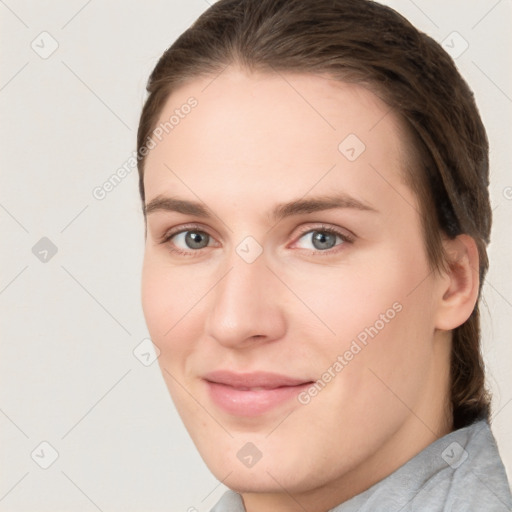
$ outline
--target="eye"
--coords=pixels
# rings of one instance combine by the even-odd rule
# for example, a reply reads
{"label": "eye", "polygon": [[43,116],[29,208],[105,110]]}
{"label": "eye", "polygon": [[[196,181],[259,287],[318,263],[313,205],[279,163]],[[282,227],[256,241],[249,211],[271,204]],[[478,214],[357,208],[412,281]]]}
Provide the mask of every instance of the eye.
{"label": "eye", "polygon": [[211,241],[211,237],[206,233],[202,231],[198,230],[189,230],[185,231],[182,231],[175,234],[169,236],[166,241],[172,241],[173,245],[182,250],[196,250],[204,248],[210,245]]}
{"label": "eye", "polygon": [[349,241],[347,236],[335,230],[322,228],[322,229],[311,230],[303,234],[296,243],[298,247],[309,250],[324,251],[328,250]]}

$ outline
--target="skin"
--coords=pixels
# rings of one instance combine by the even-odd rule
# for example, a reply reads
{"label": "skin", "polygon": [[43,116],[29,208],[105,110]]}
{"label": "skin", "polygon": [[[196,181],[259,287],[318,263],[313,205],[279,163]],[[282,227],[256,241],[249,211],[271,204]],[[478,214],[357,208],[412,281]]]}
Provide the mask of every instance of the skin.
{"label": "skin", "polygon": [[[147,214],[147,232],[142,281],[142,306],[151,338],[160,350],[159,365],[177,410],[209,469],[226,485],[242,494],[247,511],[325,511],[372,486],[452,428],[449,395],[450,330],[466,321],[474,307],[478,289],[478,257],[474,241],[466,235],[443,242],[452,263],[445,273],[431,272],[421,231],[418,200],[403,181],[406,145],[398,118],[374,94],[364,88],[315,75],[251,73],[232,66],[217,77],[196,79],[171,94],[161,114],[163,122],[192,95],[199,105],[149,152],[145,165],[146,205],[160,195],[201,203],[212,214],[209,218],[159,209]],[[268,371],[313,381],[321,378],[364,328],[372,325],[396,302],[402,308],[306,406],[293,399],[262,415],[249,418],[228,414],[211,400],[202,376],[211,370],[226,369],[238,372]],[[377,211],[340,208],[295,214],[275,222],[270,214],[277,204],[328,196],[334,193],[346,193]],[[352,235],[351,243],[335,237],[335,247],[321,251],[312,244],[311,231],[327,227]],[[183,234],[159,244],[166,232],[195,229],[209,234],[209,245],[201,249],[188,248]],[[367,148],[355,161],[349,161],[337,148],[348,134],[356,134]],[[243,260],[235,249],[248,235],[254,238],[264,251],[252,264]],[[250,441],[263,455],[250,469],[237,458],[237,452]]]}

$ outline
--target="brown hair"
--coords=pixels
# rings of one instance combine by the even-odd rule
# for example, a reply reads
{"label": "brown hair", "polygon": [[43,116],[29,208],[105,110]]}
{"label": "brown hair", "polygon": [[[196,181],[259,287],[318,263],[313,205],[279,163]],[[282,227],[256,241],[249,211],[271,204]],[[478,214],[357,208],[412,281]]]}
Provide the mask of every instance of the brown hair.
{"label": "brown hair", "polygon": [[[155,128],[166,100],[179,85],[203,76],[215,76],[232,64],[249,70],[325,74],[339,80],[360,83],[379,95],[404,122],[411,145],[405,179],[419,199],[426,249],[432,270],[437,271],[446,266],[441,234],[453,238],[462,233],[471,236],[477,244],[479,256],[480,293],[488,265],[486,246],[489,242],[492,215],[488,194],[489,170],[487,137],[470,89],[458,72],[451,58],[433,39],[418,30],[394,10],[369,0],[219,0],[199,17],[163,54],[150,76],[147,86],[149,94],[142,111],[137,138],[140,195],[144,205],[145,198],[143,181],[145,153],[140,153]],[[465,426],[480,418],[490,419],[490,400],[484,384],[484,367],[480,349],[479,300],[466,323],[453,330],[451,366],[451,402],[455,429]]]}

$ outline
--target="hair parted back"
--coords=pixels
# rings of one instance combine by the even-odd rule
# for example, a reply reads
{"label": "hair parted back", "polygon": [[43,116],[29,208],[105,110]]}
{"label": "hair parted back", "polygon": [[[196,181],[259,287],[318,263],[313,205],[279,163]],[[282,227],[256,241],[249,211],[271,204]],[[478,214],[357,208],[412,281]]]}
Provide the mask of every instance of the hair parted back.
{"label": "hair parted back", "polygon": [[[143,178],[146,153],[141,153],[157,124],[166,100],[177,87],[200,77],[219,75],[229,64],[251,71],[309,73],[329,76],[340,81],[360,83],[376,93],[404,122],[412,145],[405,176],[406,181],[419,198],[426,249],[432,269],[436,271],[445,268],[446,262],[442,244],[442,234],[451,238],[463,233],[472,237],[477,244],[479,255],[480,294],[488,265],[486,247],[489,242],[492,216],[488,191],[489,179],[488,140],[472,92],[457,70],[452,60],[436,41],[418,30],[393,9],[369,0],[219,0],[207,10],[164,52],[150,76],[147,86],[148,95],[141,114],[137,139],[140,196],[144,204],[145,198]],[[485,387],[484,367],[480,349],[479,300],[466,323],[453,330],[451,369],[451,401],[455,429],[465,426],[482,417],[490,418],[490,399]]]}

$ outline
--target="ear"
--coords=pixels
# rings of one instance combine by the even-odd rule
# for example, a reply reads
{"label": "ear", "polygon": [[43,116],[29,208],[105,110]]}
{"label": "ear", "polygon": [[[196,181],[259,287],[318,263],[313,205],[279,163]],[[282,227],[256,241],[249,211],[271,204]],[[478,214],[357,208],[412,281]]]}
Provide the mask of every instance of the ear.
{"label": "ear", "polygon": [[440,281],[439,300],[436,317],[436,328],[443,330],[451,330],[463,324],[469,317],[474,309],[478,297],[479,283],[479,259],[478,250],[474,239],[467,235],[463,234],[451,240],[446,238],[443,243],[447,257],[447,269]]}

